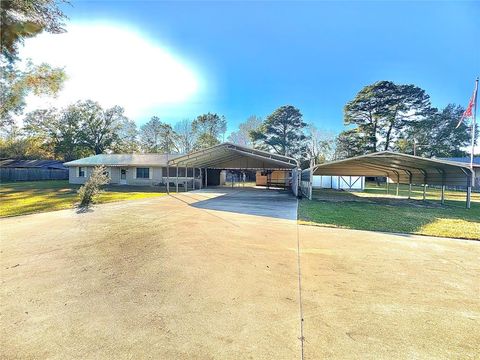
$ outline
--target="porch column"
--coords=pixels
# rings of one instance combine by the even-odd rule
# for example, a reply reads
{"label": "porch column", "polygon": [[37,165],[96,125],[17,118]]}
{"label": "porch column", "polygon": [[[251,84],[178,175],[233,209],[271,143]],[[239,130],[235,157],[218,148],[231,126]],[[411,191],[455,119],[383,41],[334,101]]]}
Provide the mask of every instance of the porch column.
{"label": "porch column", "polygon": [[208,186],[208,168],[205,168],[205,188],[209,187]]}
{"label": "porch column", "polygon": [[188,190],[188,168],[186,164],[185,169],[185,192],[189,191]]}
{"label": "porch column", "polygon": [[200,189],[204,188],[203,187],[203,173],[202,168],[199,168],[200,176]]}

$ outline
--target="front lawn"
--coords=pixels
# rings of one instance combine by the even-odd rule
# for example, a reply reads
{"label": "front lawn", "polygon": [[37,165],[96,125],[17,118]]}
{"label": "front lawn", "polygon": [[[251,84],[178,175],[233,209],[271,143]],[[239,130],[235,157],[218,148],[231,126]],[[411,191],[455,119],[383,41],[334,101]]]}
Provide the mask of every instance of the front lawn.
{"label": "front lawn", "polygon": [[[307,224],[365,230],[406,233],[458,238],[475,239],[480,239],[480,194],[474,194],[471,209],[465,209],[465,192],[450,191],[446,193],[446,205],[442,206],[439,202],[439,189],[428,189],[426,202],[421,201],[422,192],[421,188],[414,188],[414,199],[409,200],[402,196],[387,195],[385,188],[369,184],[364,192],[351,192],[323,189],[314,191],[314,199],[310,201],[304,198],[299,204],[299,219],[301,224]],[[406,187],[402,187],[399,195],[406,195]],[[395,194],[395,187],[391,186],[389,194]]]}
{"label": "front lawn", "polygon": [[[78,200],[77,193],[79,186],[70,184],[66,181],[34,181],[28,182],[0,183],[0,217],[16,216],[26,214],[72,208]],[[149,187],[117,186],[111,186],[106,188],[104,193],[100,194],[97,202],[101,203],[117,201],[138,199],[164,195],[165,193],[160,189]]]}

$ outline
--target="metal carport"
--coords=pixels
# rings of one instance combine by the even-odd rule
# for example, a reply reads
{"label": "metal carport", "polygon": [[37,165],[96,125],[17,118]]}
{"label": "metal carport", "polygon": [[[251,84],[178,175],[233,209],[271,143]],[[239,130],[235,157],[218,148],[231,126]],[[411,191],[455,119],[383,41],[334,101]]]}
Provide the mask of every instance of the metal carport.
{"label": "metal carport", "polygon": [[309,182],[309,198],[311,198],[311,180],[314,175],[366,176],[380,176],[389,178],[397,183],[397,195],[398,193],[398,184],[410,184],[409,199],[412,184],[420,184],[424,185],[424,199],[426,185],[437,185],[442,187],[441,201],[444,203],[444,196],[445,186],[465,186],[467,190],[466,200],[467,204],[467,208],[470,208],[472,185],[475,177],[480,175],[480,166],[475,164],[471,169],[469,164],[444,160],[426,158],[405,154],[387,151],[383,151],[361,156],[326,163],[315,166],[302,172],[302,183]]}
{"label": "metal carport", "polygon": [[[268,152],[226,142],[218,145],[177,157],[168,161],[168,168],[172,167],[176,168],[176,190],[178,193],[178,171],[179,167],[200,169],[200,177],[202,177],[202,173],[208,169],[252,169],[261,170],[265,169],[274,170],[283,170],[287,169],[295,171],[298,167],[298,162],[294,159],[283,155],[273,154]],[[296,183],[291,185],[295,193],[298,186]],[[169,179],[167,182],[167,191],[169,191]],[[299,177],[293,176],[294,181]],[[170,174],[169,168],[166,174]]]}

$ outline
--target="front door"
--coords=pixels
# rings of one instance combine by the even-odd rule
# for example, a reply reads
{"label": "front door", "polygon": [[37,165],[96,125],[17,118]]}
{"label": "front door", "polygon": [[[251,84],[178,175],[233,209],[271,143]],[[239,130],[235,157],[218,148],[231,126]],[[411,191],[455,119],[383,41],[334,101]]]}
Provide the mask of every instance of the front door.
{"label": "front door", "polygon": [[127,180],[126,177],[127,173],[127,169],[123,168],[121,168],[120,171],[120,184],[127,184]]}

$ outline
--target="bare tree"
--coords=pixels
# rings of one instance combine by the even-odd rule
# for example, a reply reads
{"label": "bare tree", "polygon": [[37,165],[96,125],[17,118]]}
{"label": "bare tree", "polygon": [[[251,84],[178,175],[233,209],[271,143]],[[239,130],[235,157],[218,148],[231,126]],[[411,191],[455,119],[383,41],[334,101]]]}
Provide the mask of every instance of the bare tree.
{"label": "bare tree", "polygon": [[170,124],[161,122],[159,117],[155,116],[148,122],[141,126],[140,131],[140,140],[143,151],[153,153],[178,153],[179,151],[177,144],[178,142],[177,135]]}
{"label": "bare tree", "polygon": [[253,145],[252,139],[250,133],[259,129],[262,124],[262,120],[259,116],[252,115],[244,122],[240,124],[238,130],[231,133],[228,138],[228,141],[239,145],[252,147]]}
{"label": "bare tree", "polygon": [[313,124],[309,124],[306,130],[307,142],[307,154],[309,159],[313,159],[315,165],[316,164],[321,163],[333,159],[335,151],[334,147],[335,143],[335,138],[334,134],[324,130],[320,130]]}
{"label": "bare tree", "polygon": [[185,119],[178,122],[174,125],[174,130],[177,135],[177,143],[178,141],[177,147],[180,153],[188,153],[192,151],[194,144],[196,140],[196,135],[192,127],[192,121],[188,119]]}

